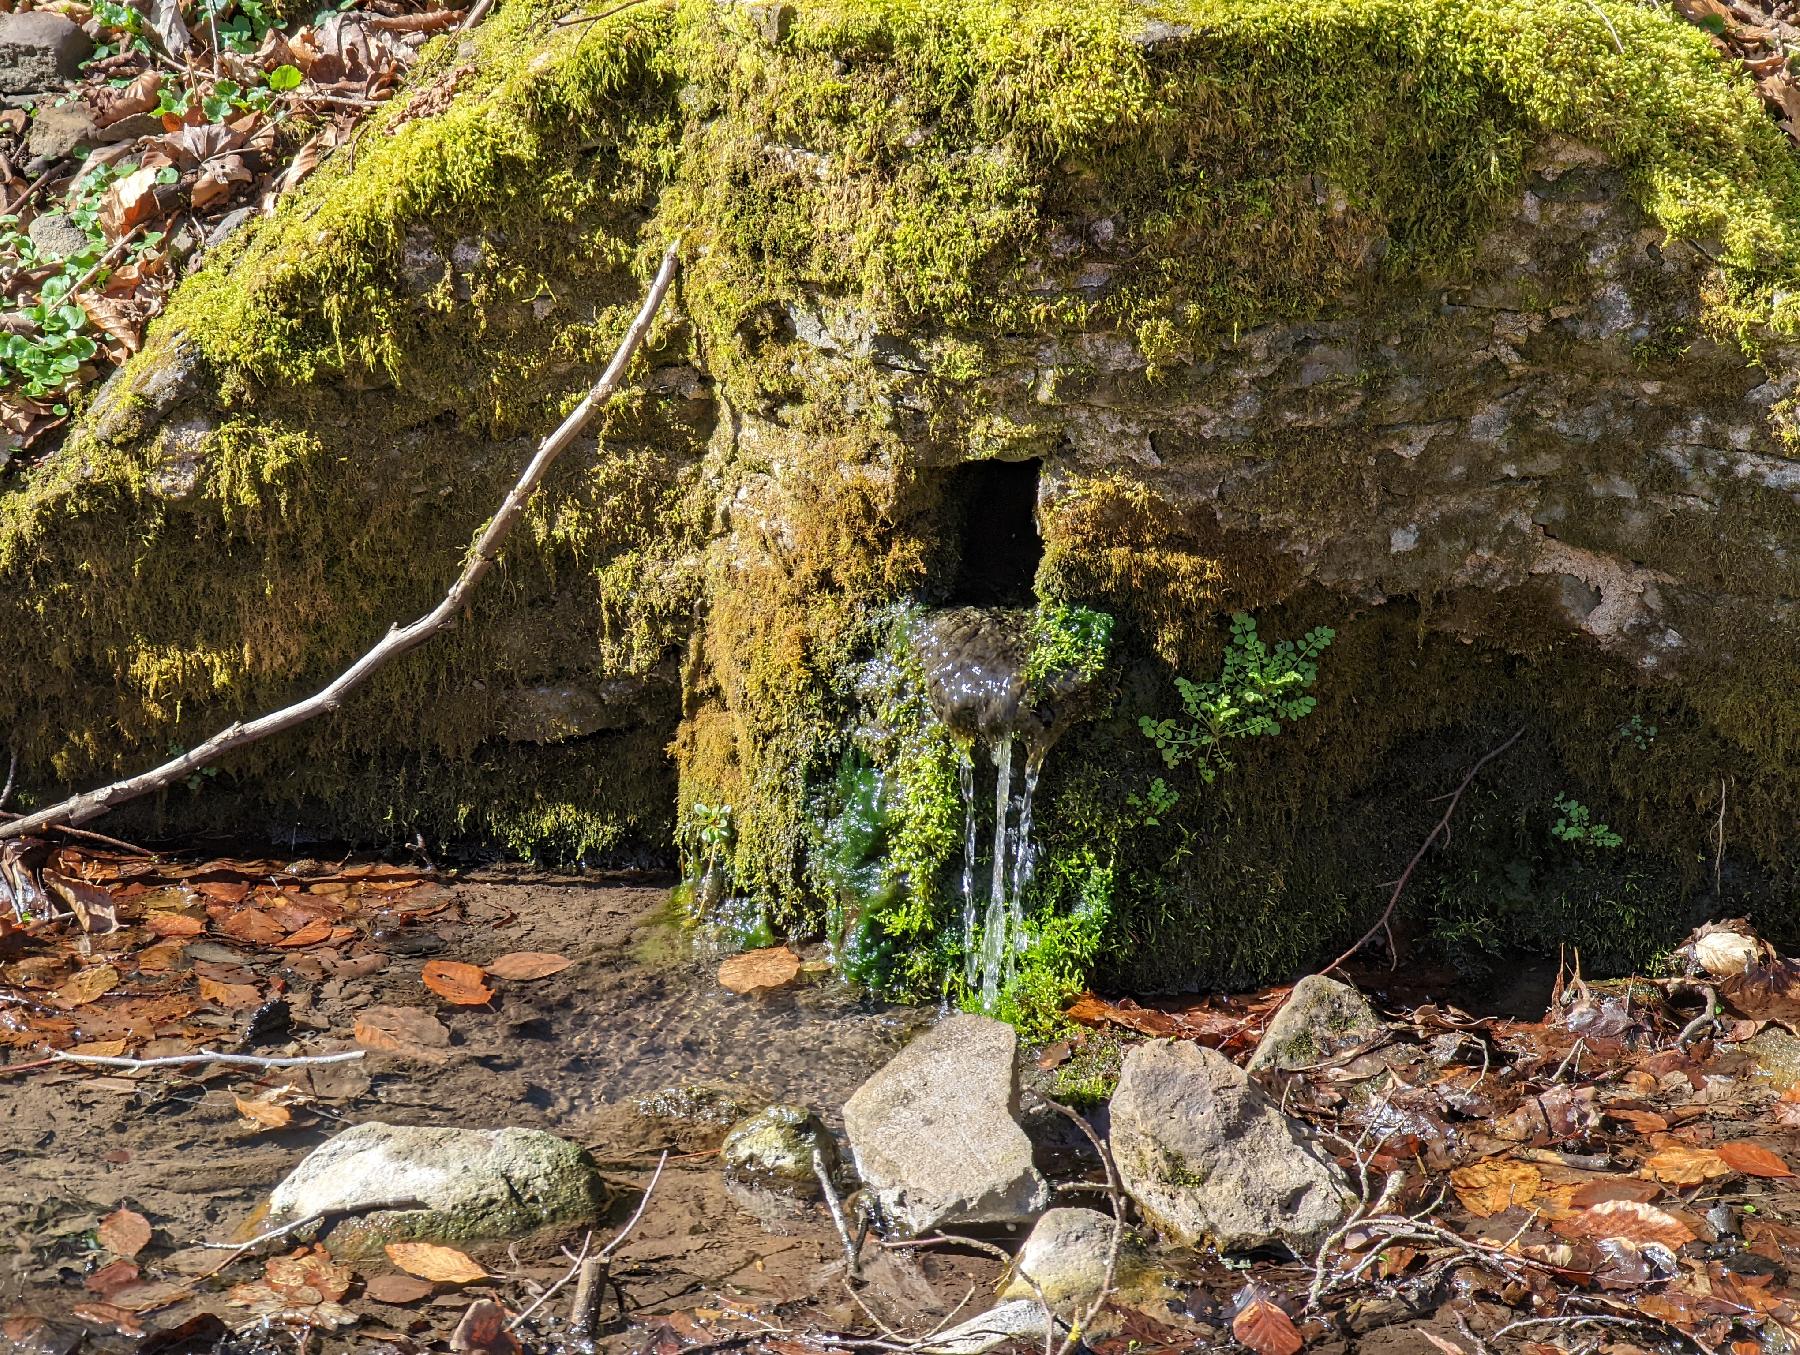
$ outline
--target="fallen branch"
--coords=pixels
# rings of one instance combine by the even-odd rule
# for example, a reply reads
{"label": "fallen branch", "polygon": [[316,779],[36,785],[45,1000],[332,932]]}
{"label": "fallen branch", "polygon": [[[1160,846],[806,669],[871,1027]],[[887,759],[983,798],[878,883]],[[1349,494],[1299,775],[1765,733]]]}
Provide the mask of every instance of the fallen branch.
{"label": "fallen branch", "polygon": [[120,1056],[82,1055],[51,1049],[46,1063],[67,1063],[138,1070],[166,1067],[218,1064],[266,1069],[333,1064],[363,1059],[363,1049],[330,1054],[287,1057],[266,1057],[201,1050],[191,1054],[164,1056],[145,1059]]}
{"label": "fallen branch", "polygon": [[545,439],[473,547],[459,576],[436,608],[405,627],[393,626],[382,640],[326,686],[309,697],[247,723],[234,722],[194,748],[149,771],[73,797],[0,826],[0,840],[26,836],[56,825],[79,825],[129,801],[182,780],[210,766],[226,754],[340,708],[346,696],[388,662],[452,626],[475,588],[494,565],[501,547],[551,467],[582,430],[595,412],[617,392],[628,364],[641,345],[671,285],[678,261],[679,239],[669,246],[643,303],[607,368],[574,411]]}
{"label": "fallen branch", "polygon": [[1501,744],[1489,750],[1472,766],[1456,789],[1443,799],[1449,800],[1444,813],[1423,841],[1395,884],[1388,903],[1374,925],[1341,955],[1318,973],[1327,974],[1347,962],[1389,925],[1396,907],[1412,875],[1431,847],[1441,838],[1447,843],[1450,836],[1450,822],[1461,796],[1485,765],[1509,749],[1525,733],[1522,726]]}

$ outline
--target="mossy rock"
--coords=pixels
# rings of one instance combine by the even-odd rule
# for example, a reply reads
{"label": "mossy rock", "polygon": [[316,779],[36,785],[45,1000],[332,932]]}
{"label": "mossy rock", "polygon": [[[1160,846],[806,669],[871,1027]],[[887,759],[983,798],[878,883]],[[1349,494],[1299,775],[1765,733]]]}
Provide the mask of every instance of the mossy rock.
{"label": "mossy rock", "polygon": [[[322,719],[140,809],[137,825],[489,844],[563,860],[668,856],[680,805],[732,806],[731,884],[781,924],[816,927],[835,896],[819,865],[818,823],[840,769],[862,757],[897,785],[881,901],[853,900],[922,983],[941,971],[962,822],[952,749],[921,723],[872,736],[866,676],[896,605],[950,601],[967,514],[953,471],[970,460],[1040,461],[1038,594],[1117,616],[1114,713],[1069,733],[1044,772],[1037,908],[1061,918],[1098,899],[1107,920],[1042,958],[1046,994],[1097,962],[1138,983],[1239,982],[1296,968],[1356,932],[1438,811],[1425,803],[1516,726],[1529,729],[1504,770],[1465,797],[1452,848],[1414,906],[1452,945],[1477,950],[1584,929],[1628,962],[1674,935],[1706,884],[1701,823],[1726,779],[1733,910],[1777,900],[1794,876],[1800,511],[1791,443],[1800,291],[1800,167],[1747,80],[1672,15],[1611,0],[1164,0],[911,0],[635,6],[575,25],[549,0],[509,0],[477,31],[436,41],[414,85],[465,67],[446,110],[410,119],[406,97],[178,289],[147,343],[48,463],[0,494],[0,613],[13,648],[0,706],[30,794],[106,778],[309,690],[440,595],[492,503],[609,356],[665,243],[682,235],[685,272],[630,389],[549,483],[464,622]],[[1211,788],[1185,787],[1181,830],[1135,828],[1126,807],[1157,769],[1134,723],[1216,662],[1227,611],[1257,611],[1273,635],[1336,627],[1314,714]],[[1626,839],[1619,857],[1557,853],[1538,818],[1559,793],[1577,794]],[[568,688],[603,718],[519,722],[539,692]]]}

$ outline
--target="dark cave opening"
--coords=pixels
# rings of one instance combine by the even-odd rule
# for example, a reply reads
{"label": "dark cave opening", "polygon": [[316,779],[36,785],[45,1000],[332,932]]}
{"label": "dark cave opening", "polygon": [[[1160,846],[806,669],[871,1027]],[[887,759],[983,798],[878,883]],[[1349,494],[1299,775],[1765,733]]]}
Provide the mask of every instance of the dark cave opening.
{"label": "dark cave opening", "polygon": [[960,547],[956,577],[949,600],[951,605],[993,607],[1029,606],[1034,600],[1035,578],[1044,550],[1036,519],[1041,460],[1015,462],[981,461],[964,464],[953,471],[946,498],[956,515]]}

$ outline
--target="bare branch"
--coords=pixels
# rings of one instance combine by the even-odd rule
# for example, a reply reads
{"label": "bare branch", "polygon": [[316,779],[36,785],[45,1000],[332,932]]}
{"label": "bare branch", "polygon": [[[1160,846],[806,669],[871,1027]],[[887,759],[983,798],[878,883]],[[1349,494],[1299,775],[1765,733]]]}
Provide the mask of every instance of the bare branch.
{"label": "bare branch", "polygon": [[500,549],[555,461],[572,443],[596,411],[617,392],[630,361],[640,347],[674,278],[680,239],[669,246],[642,305],[603,374],[572,413],[543,442],[474,545],[458,578],[435,609],[404,627],[397,626],[340,675],[310,697],[246,723],[235,722],[192,749],[151,770],[71,798],[0,826],[0,840],[25,836],[54,825],[81,824],[126,802],[179,781],[218,761],[221,756],[339,708],[346,696],[384,665],[451,626],[472,593],[495,563]]}

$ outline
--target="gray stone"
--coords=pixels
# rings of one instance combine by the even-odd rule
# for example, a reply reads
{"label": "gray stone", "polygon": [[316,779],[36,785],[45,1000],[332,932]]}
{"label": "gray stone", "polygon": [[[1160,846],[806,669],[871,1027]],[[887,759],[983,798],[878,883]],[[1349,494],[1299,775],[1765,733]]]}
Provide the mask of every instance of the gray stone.
{"label": "gray stone", "polygon": [[159,460],[149,474],[147,487],[155,496],[172,501],[182,501],[192,498],[199,488],[205,467],[207,442],[217,426],[209,417],[197,415],[167,424],[158,436],[156,448]]}
{"label": "gray stone", "polygon": [[1386,1026],[1367,999],[1353,987],[1317,973],[1301,979],[1270,1024],[1248,1063],[1252,1071],[1265,1069],[1292,1070],[1304,1068],[1363,1045],[1382,1034]]}
{"label": "gray stone", "polygon": [[60,212],[48,212],[34,218],[27,229],[28,236],[40,255],[51,260],[61,261],[86,249],[93,243],[88,235],[67,214]]}
{"label": "gray stone", "polygon": [[974,1014],[947,1018],[906,1047],[852,1096],[844,1109],[845,1126],[856,1168],[886,1216],[915,1233],[950,1225],[1016,1222],[1033,1216],[1048,1204],[1049,1188],[1033,1164],[1031,1144],[1014,1117],[1017,1097],[1016,1032],[1004,1023]]}
{"label": "gray stone", "polygon": [[93,144],[99,138],[93,113],[84,101],[77,99],[62,103],[39,105],[27,133],[27,151],[30,156],[48,161],[59,161],[73,154],[80,146]]}
{"label": "gray stone", "polygon": [[721,1162],[727,1177],[736,1183],[782,1193],[815,1197],[821,1194],[815,1162],[816,1152],[828,1176],[836,1171],[836,1150],[828,1130],[818,1116],[805,1107],[777,1103],[737,1123],[726,1136],[720,1150]]}
{"label": "gray stone", "polygon": [[319,1215],[333,1222],[348,1215],[351,1225],[333,1228],[334,1251],[369,1255],[386,1242],[406,1237],[451,1242],[517,1236],[548,1225],[596,1218],[609,1198],[595,1164],[578,1144],[541,1131],[513,1128],[482,1130],[399,1126],[370,1122],[342,1132],[307,1156],[271,1193],[267,1215],[270,1227]]}
{"label": "gray stone", "polygon": [[1177,1240],[1191,1244],[1209,1240],[1224,1252],[1241,1252],[1280,1243],[1303,1257],[1310,1257],[1345,1216],[1353,1200],[1346,1176],[1267,1095],[1223,1055],[1190,1043],[1158,1040],[1137,1047],[1127,1056],[1111,1106],[1111,1147],[1123,1185],[1149,1221]]}
{"label": "gray stone", "polygon": [[63,16],[45,9],[0,15],[0,94],[18,94],[48,91],[62,87],[78,76],[80,65],[93,52],[94,42],[79,26]]}
{"label": "gray stone", "polygon": [[[1039,1298],[1064,1320],[1080,1317],[1103,1290],[1116,1222],[1110,1214],[1087,1208],[1053,1208],[1040,1217],[1016,1257],[1009,1278],[999,1293],[1000,1299]],[[1130,1298],[1158,1287],[1157,1275],[1143,1246],[1128,1233],[1121,1241],[1113,1275],[1113,1293]]]}
{"label": "gray stone", "polygon": [[688,1153],[718,1149],[729,1130],[769,1105],[772,1098],[759,1091],[734,1084],[698,1082],[666,1087],[637,1097],[632,1105],[636,1115],[653,1126],[657,1133],[678,1151]]}

